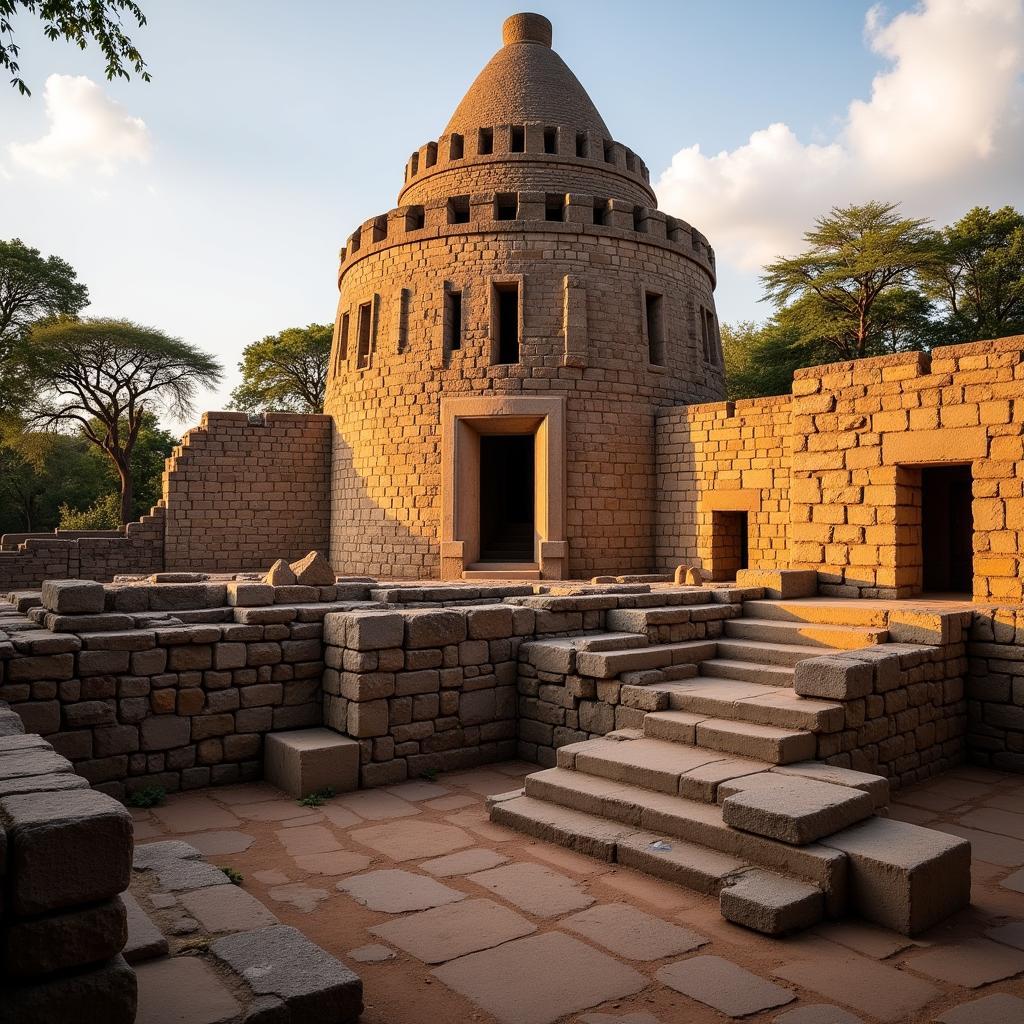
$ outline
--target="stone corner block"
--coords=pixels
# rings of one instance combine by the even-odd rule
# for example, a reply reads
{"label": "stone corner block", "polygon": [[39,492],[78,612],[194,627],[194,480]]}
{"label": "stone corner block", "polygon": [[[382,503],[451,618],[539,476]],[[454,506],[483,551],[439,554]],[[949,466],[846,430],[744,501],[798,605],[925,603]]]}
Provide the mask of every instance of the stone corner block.
{"label": "stone corner block", "polygon": [[272,605],[274,601],[274,587],[264,583],[248,581],[233,581],[226,584],[226,594],[228,605],[235,607],[259,607]]}
{"label": "stone corner block", "polygon": [[360,754],[360,746],[357,741],[326,728],[310,728],[285,732],[267,734],[265,739],[264,776],[267,781],[295,797],[300,798],[329,787],[338,793],[358,789]]}
{"label": "stone corner block", "polygon": [[819,589],[816,570],[741,569],[736,572],[736,586],[763,588],[765,598],[780,600],[816,596]]}
{"label": "stone corner block", "polygon": [[104,612],[105,592],[103,584],[95,581],[75,579],[71,580],[47,580],[42,583],[41,599],[43,606],[48,610],[57,614],[98,614]]}
{"label": "stone corner block", "polygon": [[854,700],[872,694],[874,675],[872,662],[859,660],[855,656],[824,655],[803,660],[794,667],[794,691],[801,696],[841,701]]}

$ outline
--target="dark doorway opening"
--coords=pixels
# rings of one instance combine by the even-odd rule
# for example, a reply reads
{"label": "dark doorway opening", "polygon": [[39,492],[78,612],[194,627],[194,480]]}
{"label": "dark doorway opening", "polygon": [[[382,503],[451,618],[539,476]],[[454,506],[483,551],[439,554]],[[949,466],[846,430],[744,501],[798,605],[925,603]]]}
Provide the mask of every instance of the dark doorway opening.
{"label": "dark doorway opening", "polygon": [[713,580],[718,581],[734,580],[738,570],[749,568],[749,525],[747,512],[730,512],[712,512],[711,558],[709,567]]}
{"label": "dark doorway opening", "polygon": [[972,481],[970,464],[922,468],[922,539],[923,589],[930,593],[970,594],[973,589],[973,538]]}
{"label": "dark doorway opening", "polygon": [[534,562],[534,435],[486,435],[480,437],[480,562]]}

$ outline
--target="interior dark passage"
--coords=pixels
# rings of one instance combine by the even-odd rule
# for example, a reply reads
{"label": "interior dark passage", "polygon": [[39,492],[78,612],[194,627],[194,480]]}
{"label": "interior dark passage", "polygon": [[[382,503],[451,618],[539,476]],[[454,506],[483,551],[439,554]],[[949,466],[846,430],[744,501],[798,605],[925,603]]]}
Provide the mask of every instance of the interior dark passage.
{"label": "interior dark passage", "polygon": [[480,560],[490,562],[531,562],[535,561],[534,542],[534,435],[485,435],[480,438]]}
{"label": "interior dark passage", "polygon": [[971,467],[967,465],[927,467],[922,470],[922,530],[923,590],[932,593],[971,593],[973,588],[973,531]]}

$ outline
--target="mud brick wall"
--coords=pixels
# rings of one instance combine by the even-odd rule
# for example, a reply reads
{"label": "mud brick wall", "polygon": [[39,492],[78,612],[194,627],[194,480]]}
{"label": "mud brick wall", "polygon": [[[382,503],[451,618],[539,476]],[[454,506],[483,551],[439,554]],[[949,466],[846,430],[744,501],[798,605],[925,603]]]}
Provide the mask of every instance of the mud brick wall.
{"label": "mud brick wall", "polygon": [[969,716],[967,743],[971,759],[976,763],[1004,770],[1024,772],[1024,614],[1018,608],[980,609],[975,613],[968,646],[969,669],[966,682]]}
{"label": "mud brick wall", "polygon": [[130,1024],[136,1018],[136,975],[120,955],[127,936],[126,911],[119,894],[128,888],[133,852],[132,821],[126,809],[108,796],[90,790],[87,781],[73,773],[71,763],[37,735],[23,733],[21,720],[0,702],[0,870],[5,894],[0,907],[0,1014],[7,1020],[61,1020],[72,1000],[79,1007],[87,1005],[94,1019],[115,1024]]}
{"label": "mud brick wall", "polygon": [[266,570],[278,557],[294,561],[311,550],[327,551],[330,513],[329,479],[331,452],[330,420],[324,416],[271,413],[254,423],[243,413],[217,412],[204,414],[199,426],[188,431],[166,464],[163,479],[163,503],[166,507],[165,569],[225,572]]}
{"label": "mud brick wall", "polygon": [[0,695],[20,717],[26,729],[44,736],[94,787],[118,797],[150,785],[174,791],[262,777],[262,736],[269,731],[321,724],[322,629],[323,605],[241,609],[244,621],[134,629],[126,615],[122,628],[103,632],[55,633],[45,629],[20,633],[4,644],[8,658],[0,661]]}
{"label": "mud brick wall", "polygon": [[666,572],[681,564],[700,565],[716,580],[732,579],[738,567],[734,517],[746,515],[749,568],[783,568],[788,566],[788,526],[790,519],[790,481],[794,442],[790,396],[699,405],[660,411],[657,421],[657,566]]}

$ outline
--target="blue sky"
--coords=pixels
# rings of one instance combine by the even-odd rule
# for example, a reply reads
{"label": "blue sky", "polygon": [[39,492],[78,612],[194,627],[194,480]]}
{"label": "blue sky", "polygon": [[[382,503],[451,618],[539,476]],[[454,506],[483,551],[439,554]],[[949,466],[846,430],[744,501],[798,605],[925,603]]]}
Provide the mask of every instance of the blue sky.
{"label": "blue sky", "polygon": [[[515,7],[493,1],[329,3],[318,0],[141,0],[150,24],[133,34],[153,73],[153,82],[106,83],[98,55],[46,41],[34,20],[22,15],[15,23],[31,100],[4,86],[0,92],[0,237],[15,237],[69,259],[91,290],[93,315],[126,316],[167,330],[215,351],[230,373],[221,393],[202,396],[202,408],[223,406],[244,344],[293,324],[333,320],[337,250],[356,224],[394,205],[407,154],[438,133],[479,69],[500,45],[500,23]],[[554,22],[554,46],[582,80],[616,137],[645,156],[664,208],[705,230],[720,254],[719,314],[724,321],[763,317],[756,270],[766,258],[795,246],[813,216],[834,204],[872,197],[903,200],[912,213],[948,220],[978,202],[1024,204],[1021,81],[1024,59],[1023,0],[932,0],[887,4],[881,10],[855,0],[755,2],[623,3],[550,1],[534,6]]]}

